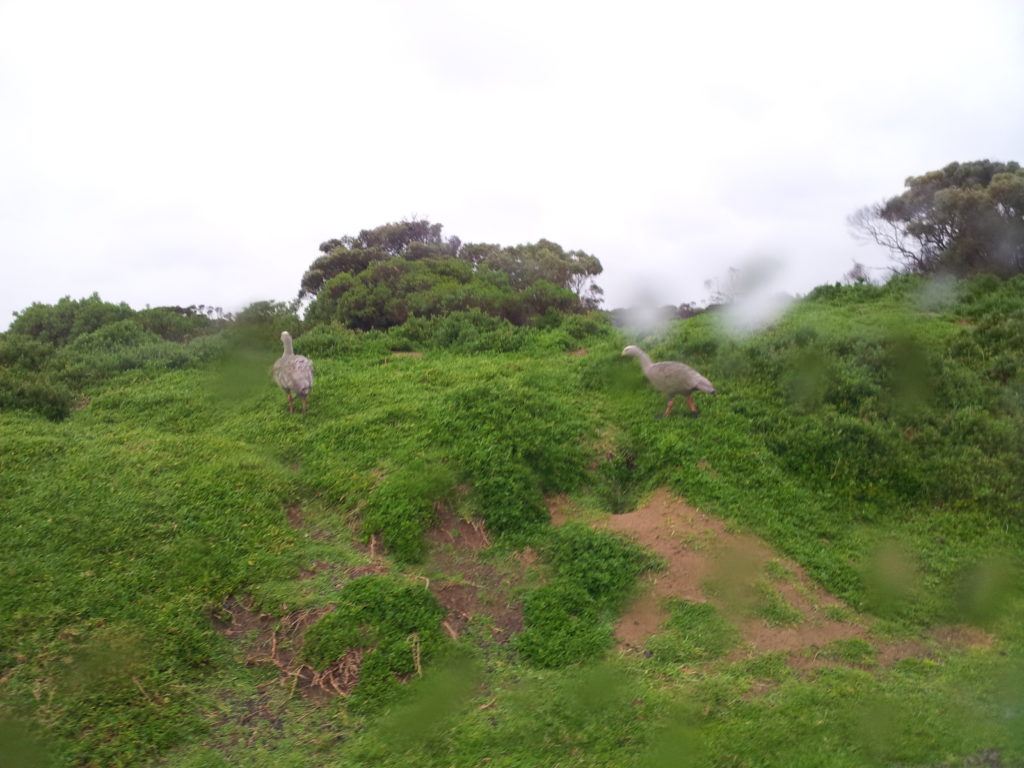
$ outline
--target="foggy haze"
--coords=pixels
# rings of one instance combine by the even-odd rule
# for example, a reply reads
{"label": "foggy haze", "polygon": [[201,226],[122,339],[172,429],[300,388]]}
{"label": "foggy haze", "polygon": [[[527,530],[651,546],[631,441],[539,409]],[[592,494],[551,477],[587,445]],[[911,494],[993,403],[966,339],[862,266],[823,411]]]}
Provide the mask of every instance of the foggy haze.
{"label": "foggy haze", "polygon": [[1018,80],[1024,69],[1024,7],[1009,3],[743,3],[712,7],[644,1],[615,8],[579,2],[297,2],[286,6],[235,2],[134,3],[121,0],[1,0],[0,5],[0,258],[0,329],[28,304],[92,294],[135,307],[204,304],[235,311],[255,299],[291,300],[321,241],[411,217],[429,218],[464,241],[515,245],[545,238],[599,257],[606,308],[709,301],[707,282],[756,257],[779,263],[771,290],[795,295],[840,278],[859,260],[881,279],[891,263],[883,249],[854,242],[844,220],[857,208],[900,193],[905,177],[974,159],[1018,160],[1024,119]]}

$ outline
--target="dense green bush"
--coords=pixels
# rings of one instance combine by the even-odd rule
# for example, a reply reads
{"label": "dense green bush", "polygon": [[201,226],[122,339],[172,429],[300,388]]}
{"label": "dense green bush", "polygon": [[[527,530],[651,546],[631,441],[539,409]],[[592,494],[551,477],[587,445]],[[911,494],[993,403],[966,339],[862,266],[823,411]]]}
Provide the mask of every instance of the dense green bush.
{"label": "dense green bush", "polygon": [[104,301],[95,293],[88,298],[73,300],[69,297],[61,298],[56,305],[47,305],[38,302],[15,314],[15,318],[7,333],[22,336],[27,336],[55,346],[62,346],[87,333],[93,332],[106,325],[133,317],[136,313],[125,303],[115,305]]}
{"label": "dense green bush", "polygon": [[128,370],[143,369],[154,370],[172,370],[200,365],[222,356],[225,343],[216,337],[201,337],[187,344],[167,341],[143,329],[136,319],[127,319],[107,325],[95,331],[81,335],[54,354],[50,364],[54,373],[73,387],[82,387]]}
{"label": "dense green bush", "polygon": [[324,670],[352,649],[364,652],[356,695],[362,707],[374,707],[385,701],[393,694],[399,678],[408,678],[418,673],[447,642],[439,624],[445,613],[428,589],[421,583],[409,583],[390,576],[363,576],[350,582],[342,589],[334,610],[321,618],[306,631],[302,650],[303,658],[316,669]]}
{"label": "dense green bush", "polygon": [[75,397],[69,387],[47,370],[55,351],[53,345],[28,336],[7,333],[0,336],[0,410],[23,410],[37,413],[51,420],[62,420],[70,414]]}
{"label": "dense green bush", "polygon": [[344,358],[356,355],[372,355],[383,356],[388,352],[388,345],[384,334],[375,331],[364,333],[351,330],[336,323],[329,325],[319,325],[304,333],[294,341],[295,352],[306,356],[313,360],[327,358]]}
{"label": "dense green bush", "polygon": [[530,326],[515,325],[506,318],[486,313],[475,307],[467,311],[454,311],[447,314],[428,317],[412,316],[402,324],[389,329],[388,340],[393,349],[421,350],[442,349],[459,353],[493,352],[510,353],[528,350],[546,351],[554,349],[567,351],[577,349],[583,340],[606,339],[612,332],[608,322],[600,313],[593,312],[586,315],[568,314],[551,309],[533,319]]}
{"label": "dense green bush", "polygon": [[145,330],[155,334],[168,341],[183,342],[195,337],[216,331],[228,323],[224,320],[216,321],[194,308],[166,307],[159,307],[140,310],[135,317]]}
{"label": "dense green bush", "polygon": [[283,331],[287,331],[296,338],[300,335],[303,324],[298,315],[298,301],[286,302],[265,300],[251,303],[235,315],[234,320],[225,330],[225,334],[233,345],[258,350],[274,350],[280,352],[281,348],[280,336]]}
{"label": "dense green bush", "polygon": [[312,324],[338,322],[355,330],[385,329],[402,325],[412,318],[428,318],[475,311],[487,315],[502,318],[516,325],[524,325],[551,309],[567,313],[580,311],[579,299],[572,291],[540,280],[522,288],[513,287],[506,272],[452,258],[426,258],[418,261],[398,257],[373,261],[358,273],[340,272],[323,283],[307,312],[307,321]]}
{"label": "dense green bush", "polygon": [[614,335],[610,320],[605,314],[595,311],[584,314],[558,315],[556,324],[572,339],[577,342],[611,339]]}
{"label": "dense green bush", "polygon": [[494,315],[489,315],[476,308],[466,311],[456,311],[442,316],[424,317],[412,316],[403,324],[390,329],[388,337],[394,347],[401,349],[443,349],[460,353],[469,353],[485,351],[512,352],[522,349],[529,339],[529,329],[512,325],[508,320]]}
{"label": "dense green bush", "polygon": [[70,414],[75,398],[70,389],[61,383],[52,381],[45,375],[17,369],[0,368],[0,411],[13,410],[22,410],[34,412],[54,421],[62,420]]}
{"label": "dense green bush", "polygon": [[209,335],[223,324],[191,309],[161,308],[136,312],[124,304],[116,305],[104,302],[95,295],[77,302],[65,297],[55,305],[34,304],[20,313],[8,332],[0,336],[0,368],[12,385],[2,397],[3,407],[39,412],[50,418],[64,418],[70,411],[70,403],[89,387],[110,377],[131,370],[159,371],[198,366],[223,357],[228,344],[221,335]]}
{"label": "dense green bush", "polygon": [[52,344],[38,340],[29,336],[8,333],[0,335],[0,367],[9,368],[15,368],[27,371],[38,371],[43,369],[54,354],[55,349]]}

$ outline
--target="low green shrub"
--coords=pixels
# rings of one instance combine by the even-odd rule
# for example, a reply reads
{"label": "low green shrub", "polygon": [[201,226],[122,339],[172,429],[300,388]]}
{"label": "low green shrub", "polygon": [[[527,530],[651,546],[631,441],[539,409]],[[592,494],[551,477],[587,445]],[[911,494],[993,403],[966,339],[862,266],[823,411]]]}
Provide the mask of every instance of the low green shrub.
{"label": "low green shrub", "polygon": [[283,331],[287,331],[297,338],[303,325],[297,313],[298,309],[297,301],[283,302],[264,300],[251,303],[235,315],[234,320],[224,331],[232,345],[259,350],[273,350],[279,353],[281,349],[280,336]]}
{"label": "low green shrub", "polygon": [[144,329],[135,318],[106,325],[95,331],[81,335],[53,355],[48,368],[55,376],[73,387],[83,388],[129,370],[161,371],[195,367],[224,357],[229,346],[227,338],[221,335],[202,336],[188,343],[167,341]]}
{"label": "low green shrub", "polygon": [[584,314],[577,314],[563,315],[560,319],[559,327],[572,339],[578,342],[586,341],[592,343],[596,340],[604,340],[612,338],[615,334],[609,318],[602,313],[595,311]]}
{"label": "low green shrub", "polygon": [[583,467],[587,454],[583,441],[589,425],[586,416],[571,408],[564,394],[565,379],[546,370],[526,374],[517,366],[499,364],[481,370],[478,375],[444,393],[430,431],[458,469],[461,481],[472,487],[471,501],[491,532],[498,535],[523,534],[534,531],[549,519],[543,500],[545,494],[571,491],[584,477]]}
{"label": "low green shrub", "polygon": [[363,520],[363,536],[379,534],[395,559],[403,563],[420,563],[427,552],[423,534],[434,523],[436,503],[445,501],[451,494],[454,484],[454,476],[450,468],[440,462],[415,458],[406,461],[383,480],[367,497]]}
{"label": "low green shrub", "polygon": [[611,626],[600,618],[597,602],[580,584],[562,577],[532,591],[524,600],[523,609],[524,630],[514,638],[514,646],[526,661],[539,667],[556,668],[581,662],[595,657],[612,645]]}
{"label": "low green shrub", "polygon": [[355,579],[343,587],[334,610],[321,618],[306,631],[302,651],[303,660],[318,670],[324,670],[354,649],[363,653],[359,682],[355,692],[360,707],[372,708],[387,700],[394,694],[398,679],[420,674],[423,668],[447,642],[439,624],[446,613],[424,584],[406,582],[395,577],[370,575]]}
{"label": "low green shrub", "polygon": [[174,307],[158,307],[139,311],[135,317],[142,327],[147,331],[155,334],[168,341],[185,342],[193,338],[215,332],[227,324],[227,320],[215,320],[193,307],[186,308]]}
{"label": "low green shrub", "polygon": [[442,349],[459,353],[498,352],[513,352],[521,350],[535,333],[534,329],[514,325],[506,319],[474,308],[441,315],[409,317],[404,323],[388,329],[387,334],[388,342],[393,349],[410,350]]}
{"label": "low green shrub", "polygon": [[583,588],[601,608],[615,608],[628,596],[638,575],[656,568],[661,564],[657,557],[634,542],[620,535],[593,529],[581,523],[571,522],[551,530],[539,548],[541,554],[560,576]]}
{"label": "low green shrub", "polygon": [[335,323],[330,325],[319,325],[295,339],[294,347],[297,354],[302,354],[314,360],[329,358],[344,358],[356,355],[375,355],[382,356],[386,354],[389,346],[384,334],[375,331],[367,332],[358,332]]}
{"label": "low green shrub", "polygon": [[632,541],[612,533],[594,530],[580,523],[570,523],[550,530],[537,547],[557,575],[554,580],[530,593],[524,602],[524,630],[516,639],[516,647],[527,661],[541,667],[559,667],[592,658],[607,648],[611,641],[609,617],[628,595],[638,575],[659,565],[657,558]]}
{"label": "low green shrub", "polygon": [[468,311],[457,312],[434,318],[433,329],[430,339],[430,346],[463,353],[469,353],[486,351],[501,352],[512,352],[521,349],[524,345],[529,329],[518,327],[503,318],[486,314],[476,309]]}
{"label": "low green shrub", "polygon": [[475,473],[471,497],[478,514],[484,521],[489,531],[499,536],[527,535],[537,530],[548,521],[548,513],[535,475],[519,461],[507,460],[504,464],[497,465],[481,476]]}

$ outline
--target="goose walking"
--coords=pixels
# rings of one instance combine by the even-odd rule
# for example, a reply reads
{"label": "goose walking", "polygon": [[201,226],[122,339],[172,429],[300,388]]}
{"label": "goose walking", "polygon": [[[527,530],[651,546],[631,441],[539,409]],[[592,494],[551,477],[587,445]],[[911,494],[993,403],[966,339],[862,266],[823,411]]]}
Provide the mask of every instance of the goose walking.
{"label": "goose walking", "polygon": [[294,413],[293,397],[297,395],[302,400],[302,412],[306,412],[308,396],[313,384],[313,366],[310,360],[304,356],[294,354],[293,349],[292,338],[286,330],[280,334],[284,349],[283,355],[276,361],[273,367],[273,377],[275,381],[287,394],[289,411]]}
{"label": "goose walking", "polygon": [[631,345],[624,348],[622,355],[638,357],[644,374],[653,387],[669,398],[666,412],[659,419],[670,415],[676,395],[685,395],[692,414],[696,416],[699,412],[691,396],[694,391],[701,391],[713,395],[717,394],[714,386],[709,380],[689,366],[680,362],[666,361],[654,363],[643,350],[636,346]]}

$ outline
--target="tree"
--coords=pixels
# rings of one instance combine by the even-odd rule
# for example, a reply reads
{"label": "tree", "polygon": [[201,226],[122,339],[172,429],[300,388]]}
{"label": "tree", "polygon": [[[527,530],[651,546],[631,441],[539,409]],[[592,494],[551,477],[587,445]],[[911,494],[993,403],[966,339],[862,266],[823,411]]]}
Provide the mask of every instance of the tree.
{"label": "tree", "polygon": [[883,202],[861,208],[847,219],[856,237],[872,241],[889,249],[894,259],[902,263],[903,271],[915,273],[951,272],[957,274],[988,272],[1007,276],[1024,272],[1024,172],[1018,163],[982,160],[966,163],[951,163],[941,170],[906,179],[904,192]]}
{"label": "tree", "polygon": [[495,246],[481,245],[466,245],[463,250],[471,249],[473,263],[506,272],[512,285],[521,290],[539,280],[544,280],[556,286],[572,291],[585,309],[595,309],[599,304],[604,291],[592,280],[604,269],[597,258],[580,250],[566,251],[558,244],[542,238],[534,244],[519,245],[500,249]]}
{"label": "tree", "polygon": [[502,250],[501,246],[496,244],[476,243],[467,243],[461,247],[458,254],[458,258],[468,262],[475,267],[480,265],[487,261],[498,257]]}
{"label": "tree", "polygon": [[[299,298],[317,297],[319,306],[309,307],[316,317],[334,317],[339,307],[355,301],[353,297],[339,304],[344,293],[357,287],[355,281],[338,279],[342,274],[355,278],[368,272],[358,295],[365,293],[366,285],[380,283],[379,278],[390,270],[374,271],[377,266],[396,259],[406,262],[432,262],[431,270],[446,261],[469,267],[470,273],[479,272],[485,282],[491,279],[484,273],[497,272],[506,275],[511,291],[524,292],[540,280],[575,295],[577,304],[570,311],[597,309],[602,300],[603,290],[593,281],[602,271],[602,265],[596,257],[581,250],[567,251],[558,244],[544,239],[532,244],[507,247],[485,243],[462,243],[458,237],[443,237],[443,226],[422,219],[388,224],[361,232],[357,235],[331,239],[319,244],[321,255],[313,262],[302,277]],[[389,308],[385,309],[381,301],[365,295],[366,303],[357,327],[387,327],[402,312],[394,302],[386,302]],[[517,317],[531,312],[520,308],[514,313]],[[565,303],[559,298],[557,305]]]}
{"label": "tree", "polygon": [[303,276],[301,282],[299,297],[315,296],[323,285],[340,273],[359,274],[373,263],[395,257],[400,257],[413,261],[431,258],[455,258],[462,242],[455,236],[446,239],[442,236],[443,224],[432,224],[426,220],[404,220],[361,231],[356,237],[348,236],[328,240],[320,244],[319,249],[324,255],[316,259]]}
{"label": "tree", "polygon": [[87,298],[73,300],[68,296],[62,297],[55,306],[36,302],[24,310],[15,313],[15,319],[7,332],[14,335],[25,335],[56,346],[62,346],[82,335],[96,330],[102,326],[132,317],[137,313],[125,303],[113,304],[102,300],[96,292]]}
{"label": "tree", "polygon": [[303,275],[300,286],[299,299],[318,295],[323,286],[339,275],[344,274],[354,275],[360,273],[374,263],[388,258],[386,253],[379,249],[354,248],[344,244],[334,245],[339,240],[330,240],[320,246],[322,252],[326,245],[330,249],[322,256],[317,258]]}
{"label": "tree", "polygon": [[513,287],[505,273],[486,266],[475,267],[459,259],[427,259],[415,261],[396,257],[375,263],[357,274],[340,273],[324,284],[306,313],[307,324],[339,322],[347,327],[360,330],[385,329],[402,324],[413,317],[428,318],[475,310],[487,315],[503,318],[517,325],[527,324],[550,310],[568,313],[580,310],[577,298],[571,291],[539,279],[521,290]]}

